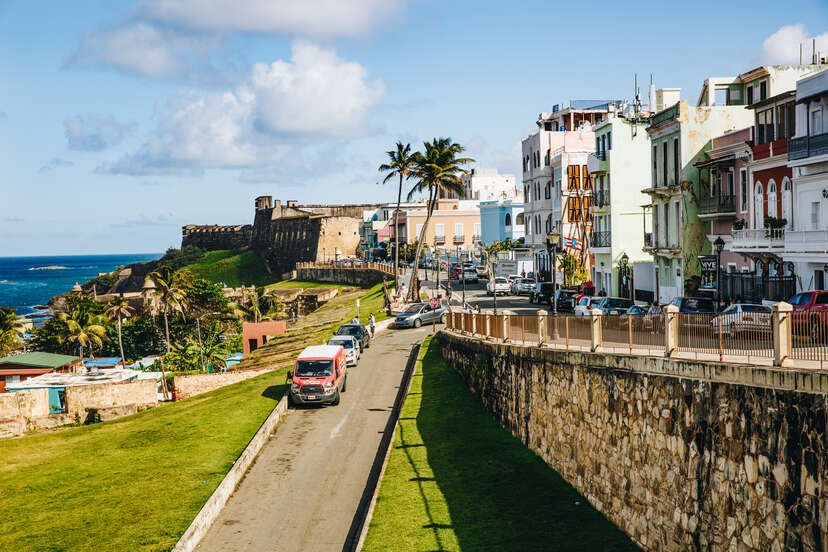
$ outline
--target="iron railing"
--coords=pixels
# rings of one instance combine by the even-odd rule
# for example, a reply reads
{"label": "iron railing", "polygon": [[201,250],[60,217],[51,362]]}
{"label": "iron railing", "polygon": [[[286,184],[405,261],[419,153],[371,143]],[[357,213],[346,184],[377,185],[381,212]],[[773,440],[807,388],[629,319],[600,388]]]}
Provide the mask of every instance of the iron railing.
{"label": "iron railing", "polygon": [[601,208],[610,205],[610,190],[603,188],[598,190],[593,193],[594,201],[594,207]]}
{"label": "iron railing", "polygon": [[591,247],[595,248],[602,247],[611,247],[611,231],[601,231],[597,232],[591,232],[590,243]]}
{"label": "iron railing", "polygon": [[463,234],[455,234],[453,238],[453,242],[456,243],[463,243],[465,242],[465,238]]}
{"label": "iron railing", "polygon": [[721,196],[707,197],[702,197],[699,203],[699,214],[703,215],[716,214],[735,213],[735,195],[719,195]]}
{"label": "iron railing", "polygon": [[767,276],[743,273],[721,273],[720,277],[721,281],[721,298],[730,301],[759,303],[764,300],[771,301],[788,301],[796,292],[796,282],[794,276]]}
{"label": "iron railing", "polygon": [[794,160],[803,159],[808,157],[828,154],[828,133],[789,139],[788,144],[788,160]]}

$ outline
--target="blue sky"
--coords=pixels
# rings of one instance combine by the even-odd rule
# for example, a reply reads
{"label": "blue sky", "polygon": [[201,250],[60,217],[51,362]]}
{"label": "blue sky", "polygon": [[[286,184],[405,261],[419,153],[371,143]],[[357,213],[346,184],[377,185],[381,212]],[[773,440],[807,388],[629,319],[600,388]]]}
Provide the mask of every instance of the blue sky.
{"label": "blue sky", "polygon": [[519,140],[533,128],[537,113],[574,98],[630,98],[636,71],[645,86],[652,72],[658,87],[682,87],[682,98],[695,101],[703,78],[740,73],[762,63],[797,62],[798,43],[816,36],[823,51],[828,51],[828,11],[822,1],[774,3],[699,2],[668,10],[663,2],[637,2],[633,16],[628,5],[606,2],[575,3],[408,0],[159,0],[0,1],[0,256],[162,251],[179,243],[183,224],[234,224],[251,222],[254,196],[263,194],[309,202],[391,201],[395,191],[377,184],[385,152],[398,138],[416,145],[434,136],[449,136],[468,147],[468,154],[479,162],[519,176]]}

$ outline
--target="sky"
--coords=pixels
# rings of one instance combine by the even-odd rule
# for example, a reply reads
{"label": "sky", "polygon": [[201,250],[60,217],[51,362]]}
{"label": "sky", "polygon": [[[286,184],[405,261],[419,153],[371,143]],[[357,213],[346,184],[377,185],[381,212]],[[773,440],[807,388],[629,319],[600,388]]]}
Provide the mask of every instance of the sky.
{"label": "sky", "polygon": [[396,198],[395,185],[383,185],[377,169],[398,139],[420,149],[423,141],[445,135],[464,145],[476,164],[520,176],[520,140],[533,131],[538,113],[573,99],[632,99],[634,75],[638,73],[644,99],[651,73],[657,87],[682,87],[682,98],[695,103],[704,78],[737,74],[766,63],[797,63],[800,42],[828,53],[828,9],[823,1],[753,2],[695,2],[673,10],[661,2],[516,2],[475,0],[76,0],[72,2],[0,0],[0,256],[159,252],[179,245],[184,224],[251,224],[256,195],[318,203],[390,202]]}

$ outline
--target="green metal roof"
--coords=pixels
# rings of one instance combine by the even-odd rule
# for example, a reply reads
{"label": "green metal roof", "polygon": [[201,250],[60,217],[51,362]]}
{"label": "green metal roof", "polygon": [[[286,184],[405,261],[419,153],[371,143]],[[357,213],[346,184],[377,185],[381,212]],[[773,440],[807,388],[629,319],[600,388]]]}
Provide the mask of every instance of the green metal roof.
{"label": "green metal roof", "polygon": [[6,364],[11,364],[55,369],[75,361],[79,360],[79,357],[68,355],[55,354],[43,352],[31,352],[0,358],[0,370]]}

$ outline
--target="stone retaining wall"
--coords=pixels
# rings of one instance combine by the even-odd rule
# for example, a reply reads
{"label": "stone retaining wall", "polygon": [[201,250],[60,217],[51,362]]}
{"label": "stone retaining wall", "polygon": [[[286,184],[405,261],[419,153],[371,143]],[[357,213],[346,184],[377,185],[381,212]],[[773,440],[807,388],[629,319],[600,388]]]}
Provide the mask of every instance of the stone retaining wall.
{"label": "stone retaining wall", "polygon": [[647,550],[798,550],[826,552],[828,542],[828,373],[788,370],[593,353],[567,352],[501,344],[440,332],[444,356],[480,398],[486,410],[581,492],[590,502]]}
{"label": "stone retaining wall", "polygon": [[272,369],[262,369],[258,370],[242,370],[208,374],[201,374],[181,376],[175,376],[173,380],[173,384],[176,400],[179,400],[226,386],[235,383],[272,371]]}
{"label": "stone retaining wall", "polygon": [[375,285],[384,281],[393,282],[393,276],[379,270],[367,268],[346,268],[326,267],[300,268],[296,270],[298,280],[303,281],[311,281],[341,283],[365,287]]}
{"label": "stone retaining wall", "polygon": [[96,409],[102,420],[106,420],[133,413],[150,407],[157,406],[157,382],[153,380],[141,380],[131,382],[76,386],[66,388],[66,412],[70,417],[75,416],[81,421],[85,420],[87,415],[87,409]]}

